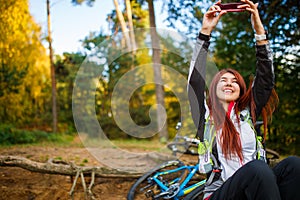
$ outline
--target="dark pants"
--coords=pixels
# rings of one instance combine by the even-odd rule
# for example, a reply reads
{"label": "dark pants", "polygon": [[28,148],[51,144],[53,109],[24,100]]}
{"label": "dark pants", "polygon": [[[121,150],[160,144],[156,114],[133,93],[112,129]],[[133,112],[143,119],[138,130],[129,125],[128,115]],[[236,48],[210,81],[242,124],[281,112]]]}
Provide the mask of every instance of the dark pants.
{"label": "dark pants", "polygon": [[300,157],[291,156],[283,160],[275,166],[272,170],[265,162],[257,160],[253,160],[242,167],[231,177],[216,191],[213,194],[209,199],[210,200],[270,200],[300,200]]}

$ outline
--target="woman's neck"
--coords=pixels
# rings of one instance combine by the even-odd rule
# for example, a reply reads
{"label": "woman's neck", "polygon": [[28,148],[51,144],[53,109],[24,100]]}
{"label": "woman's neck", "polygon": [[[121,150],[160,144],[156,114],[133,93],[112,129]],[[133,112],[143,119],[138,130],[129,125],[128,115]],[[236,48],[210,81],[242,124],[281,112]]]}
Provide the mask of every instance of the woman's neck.
{"label": "woman's neck", "polygon": [[219,102],[221,103],[226,113],[228,112],[228,109],[230,102],[223,101]]}
{"label": "woman's neck", "polygon": [[234,101],[230,102],[221,102],[224,109],[227,114],[230,115],[230,113],[234,105]]}

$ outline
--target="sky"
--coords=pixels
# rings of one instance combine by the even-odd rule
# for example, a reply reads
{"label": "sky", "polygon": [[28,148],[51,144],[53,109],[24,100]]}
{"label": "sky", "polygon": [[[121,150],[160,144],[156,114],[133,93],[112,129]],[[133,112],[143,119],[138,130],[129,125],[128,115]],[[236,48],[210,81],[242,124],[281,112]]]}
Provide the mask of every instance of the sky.
{"label": "sky", "polygon": [[[50,0],[51,9],[50,7],[52,36],[53,42],[52,44],[55,54],[61,54],[64,52],[74,53],[82,50],[81,44],[80,40],[85,38],[91,32],[99,32],[102,28],[106,34],[108,32],[108,24],[106,21],[107,14],[111,13],[114,8],[113,0],[96,0],[94,5],[91,7],[87,6],[84,2],[81,6],[74,6],[71,2],[71,0]],[[47,19],[46,0],[29,0],[29,6],[31,14],[34,18],[36,23],[40,25],[45,36],[47,32]],[[160,20],[157,20],[157,26],[162,26]],[[120,5],[124,1],[119,1]],[[159,13],[160,11],[155,12]],[[155,6],[158,7],[159,5]]]}
{"label": "sky", "polygon": [[[112,0],[97,0],[92,8],[83,3],[81,6],[74,6],[71,2],[71,0],[50,0],[50,4],[51,24],[53,44],[52,44],[55,54],[61,54],[64,52],[78,52],[81,48],[81,44],[79,40],[83,39],[91,32],[95,31],[99,32],[101,28],[107,31],[106,17],[114,8]],[[34,18],[36,23],[40,25],[44,34],[48,33],[47,32],[47,19],[46,0],[29,0],[29,5],[31,14]]]}

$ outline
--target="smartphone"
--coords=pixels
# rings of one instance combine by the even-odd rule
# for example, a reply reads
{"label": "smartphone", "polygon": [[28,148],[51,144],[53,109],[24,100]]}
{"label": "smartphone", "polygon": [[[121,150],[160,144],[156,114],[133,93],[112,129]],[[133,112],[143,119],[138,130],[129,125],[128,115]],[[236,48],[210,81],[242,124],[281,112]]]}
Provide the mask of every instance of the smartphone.
{"label": "smartphone", "polygon": [[242,12],[246,10],[243,8],[238,8],[239,5],[243,5],[245,3],[225,3],[217,5],[222,9],[220,10],[226,10],[228,12]]}

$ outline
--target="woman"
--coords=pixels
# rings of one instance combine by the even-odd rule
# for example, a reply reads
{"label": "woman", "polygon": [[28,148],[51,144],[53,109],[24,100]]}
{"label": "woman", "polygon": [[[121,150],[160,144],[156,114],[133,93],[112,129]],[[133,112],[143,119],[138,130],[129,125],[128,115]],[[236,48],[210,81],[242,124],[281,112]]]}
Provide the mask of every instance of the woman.
{"label": "woman", "polygon": [[[203,19],[202,28],[197,39],[190,67],[189,82],[188,91],[192,115],[194,122],[197,127],[197,135],[203,143],[199,147],[200,157],[199,168],[200,172],[205,172],[209,174],[207,183],[205,189],[204,199],[214,200],[237,199],[235,200],[247,199],[260,200],[292,199],[300,199],[300,194],[297,190],[300,179],[300,159],[297,157],[290,157],[282,161],[272,170],[265,162],[263,149],[253,127],[257,118],[262,115],[265,129],[267,125],[267,119],[271,117],[274,107],[278,101],[276,93],[274,89],[274,76],[271,50],[258,12],[258,5],[248,0],[241,0],[245,4],[238,7],[251,13],[251,20],[252,26],[256,34],[256,56],[257,60],[255,78],[249,89],[246,89],[246,85],[242,77],[236,70],[230,69],[225,69],[218,72],[214,77],[210,86],[206,105],[205,88],[206,60],[209,44],[210,34],[217,24],[221,16],[227,13],[219,8],[220,1],[213,5],[205,14]],[[215,168],[213,171],[210,159],[211,151],[215,162]]]}

